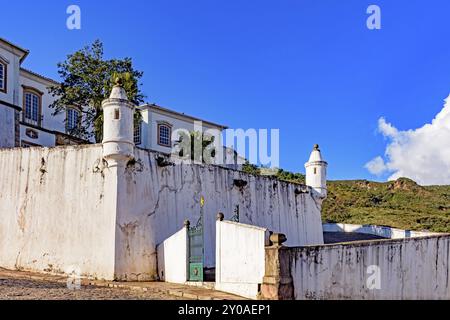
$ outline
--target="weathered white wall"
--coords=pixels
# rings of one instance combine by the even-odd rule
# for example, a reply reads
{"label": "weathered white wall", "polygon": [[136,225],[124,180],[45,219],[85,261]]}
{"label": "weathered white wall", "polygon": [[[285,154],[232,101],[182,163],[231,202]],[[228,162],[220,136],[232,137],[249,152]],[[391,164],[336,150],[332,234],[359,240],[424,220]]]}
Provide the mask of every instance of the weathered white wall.
{"label": "weathered white wall", "polygon": [[101,145],[59,148],[21,148],[0,150],[0,266],[5,268],[64,273],[70,265],[79,268],[83,275],[113,280],[114,270],[115,209],[104,198],[114,191],[104,182],[107,169],[102,173],[99,167],[103,149]]}
{"label": "weathered white wall", "polygon": [[187,271],[188,265],[188,231],[186,227],[184,228],[157,246],[158,270],[159,280],[168,282],[184,284],[188,279],[188,275]]}
{"label": "weathered white wall", "polygon": [[[240,222],[266,228],[272,231],[287,234],[287,245],[293,246],[323,243],[323,237],[320,208],[309,193],[295,192],[300,186],[265,177],[255,176],[214,166],[194,165],[179,165],[163,167],[158,166],[155,159],[156,153],[143,150],[135,149],[136,162],[119,171],[119,191],[116,248],[118,271],[122,278],[132,270],[132,276],[156,277],[156,246],[179,230],[185,219],[189,219],[194,226],[200,215],[200,197],[204,195],[205,201],[204,211],[205,241],[205,263],[207,267],[215,267],[215,225],[217,212],[223,212],[226,220],[231,218],[236,205],[240,205]],[[247,186],[240,188],[234,185],[235,178],[248,182]]]}
{"label": "weathered white wall", "polygon": [[439,233],[428,232],[424,231],[417,231],[405,230],[383,226],[369,225],[340,224],[333,224],[329,223],[327,224],[323,224],[323,232],[334,232],[357,233],[368,234],[375,235],[386,238],[391,239],[399,239],[415,237],[421,237],[426,236],[439,235]]}
{"label": "weathered white wall", "polygon": [[[158,279],[156,246],[178,231],[187,218],[194,226],[200,217],[200,197],[204,196],[206,201],[204,209],[205,263],[207,267],[215,267],[216,214],[223,211],[226,219],[232,218],[236,204],[240,206],[240,222],[266,228],[272,231],[285,233],[291,246],[323,243],[320,209],[307,189],[297,191],[301,187],[265,177],[253,176],[215,166],[192,165],[158,166],[155,159],[157,153],[135,149],[136,162],[110,167],[102,161],[102,145],[50,148],[0,149],[0,266],[7,268],[18,268],[59,273],[74,264],[86,275],[100,278],[138,281]],[[247,182],[247,186],[239,187],[234,184],[236,178]]]}
{"label": "weathered white wall", "polygon": [[[437,236],[394,240],[385,240],[336,245],[316,246],[296,248],[291,248],[292,274],[294,285],[295,299],[301,300],[306,299],[450,299],[449,279],[450,249],[450,235]],[[374,271],[367,268],[370,266],[378,266],[380,273],[380,289],[369,290],[367,286],[367,281]]]}
{"label": "weathered white wall", "polygon": [[256,299],[259,291],[259,286],[263,281],[265,270],[265,246],[268,242],[269,235],[267,229],[257,227],[228,221],[216,221],[216,280],[215,289],[221,291],[233,293],[251,299]]}

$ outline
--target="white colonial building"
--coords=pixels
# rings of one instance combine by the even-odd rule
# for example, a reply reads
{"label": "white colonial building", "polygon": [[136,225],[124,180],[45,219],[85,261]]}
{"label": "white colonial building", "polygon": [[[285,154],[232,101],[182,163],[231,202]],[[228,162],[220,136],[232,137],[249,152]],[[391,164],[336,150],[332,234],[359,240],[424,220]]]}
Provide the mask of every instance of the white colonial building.
{"label": "white colonial building", "polygon": [[192,132],[196,130],[195,123],[201,123],[202,131],[203,133],[207,130],[217,130],[220,132],[227,128],[226,126],[207,121],[188,115],[181,113],[153,104],[146,104],[137,108],[141,111],[142,119],[141,128],[136,128],[135,133],[135,144],[139,147],[146,149],[150,149],[165,153],[170,153],[173,146],[172,136],[175,136],[174,132],[178,130],[183,129]]}
{"label": "white colonial building", "polygon": [[[21,147],[38,146],[51,147],[59,145],[76,144],[83,144],[93,142],[83,140],[68,134],[75,126],[79,125],[82,114],[78,109],[68,109],[65,113],[53,114],[55,110],[49,107],[56,98],[47,92],[49,87],[58,86],[58,82],[21,67],[30,52],[6,40],[0,38],[0,148],[11,147]],[[134,129],[134,143],[140,148],[153,150],[165,153],[170,153],[172,149],[174,132],[181,129],[194,132],[194,123],[201,123],[202,131],[213,129],[221,132],[227,127],[207,121],[152,104],[146,104],[138,108],[142,115],[142,123]]]}
{"label": "white colonial building", "polygon": [[[0,147],[54,146],[58,145],[83,143],[83,141],[75,137],[68,136],[67,131],[78,123],[79,111],[71,109],[65,114],[52,115],[54,110],[48,107],[55,100],[48,92],[48,87],[58,85],[58,82],[23,68],[22,64],[28,55],[29,51],[0,38],[0,139]],[[66,117],[70,120],[65,121]]]}

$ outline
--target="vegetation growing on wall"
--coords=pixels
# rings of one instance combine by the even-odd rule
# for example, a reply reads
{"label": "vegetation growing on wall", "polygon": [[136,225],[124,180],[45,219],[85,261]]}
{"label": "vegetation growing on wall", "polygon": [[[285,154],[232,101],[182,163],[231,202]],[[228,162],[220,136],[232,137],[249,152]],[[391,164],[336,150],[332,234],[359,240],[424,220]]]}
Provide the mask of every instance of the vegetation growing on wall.
{"label": "vegetation growing on wall", "polygon": [[[300,173],[295,173],[283,170],[284,169],[280,169],[274,172],[276,172],[273,176],[280,180],[283,181],[300,184],[304,184],[305,182],[305,175]],[[242,170],[246,173],[256,175],[262,175],[262,168],[248,162],[248,161],[243,165]]]}

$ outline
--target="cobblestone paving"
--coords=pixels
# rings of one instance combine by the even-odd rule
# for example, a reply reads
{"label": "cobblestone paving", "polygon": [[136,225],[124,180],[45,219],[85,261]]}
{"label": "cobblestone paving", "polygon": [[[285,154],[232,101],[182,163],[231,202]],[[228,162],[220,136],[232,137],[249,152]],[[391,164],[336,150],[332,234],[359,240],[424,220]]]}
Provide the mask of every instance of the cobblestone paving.
{"label": "cobblestone paving", "polygon": [[183,298],[155,291],[149,291],[145,292],[118,288],[112,288],[88,286],[81,286],[80,290],[69,290],[65,284],[46,281],[22,279],[6,279],[0,278],[0,300],[174,300]]}
{"label": "cobblestone paving", "polygon": [[182,300],[241,300],[246,299],[230,294],[213,290],[206,283],[201,286],[191,286],[161,282],[117,282],[82,279],[80,290],[72,290],[67,287],[67,276],[61,276],[30,272],[8,270],[0,268],[0,300]]}

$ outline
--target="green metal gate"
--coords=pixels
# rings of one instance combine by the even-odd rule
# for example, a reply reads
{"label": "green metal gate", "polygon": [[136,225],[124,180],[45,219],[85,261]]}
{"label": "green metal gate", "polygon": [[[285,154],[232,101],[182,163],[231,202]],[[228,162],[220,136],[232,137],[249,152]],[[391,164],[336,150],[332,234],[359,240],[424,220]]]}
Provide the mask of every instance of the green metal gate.
{"label": "green metal gate", "polygon": [[202,196],[201,200],[201,204],[200,217],[197,223],[194,227],[190,227],[188,232],[189,238],[189,281],[202,282],[204,281],[204,226],[203,219],[204,215],[203,213],[204,199]]}

